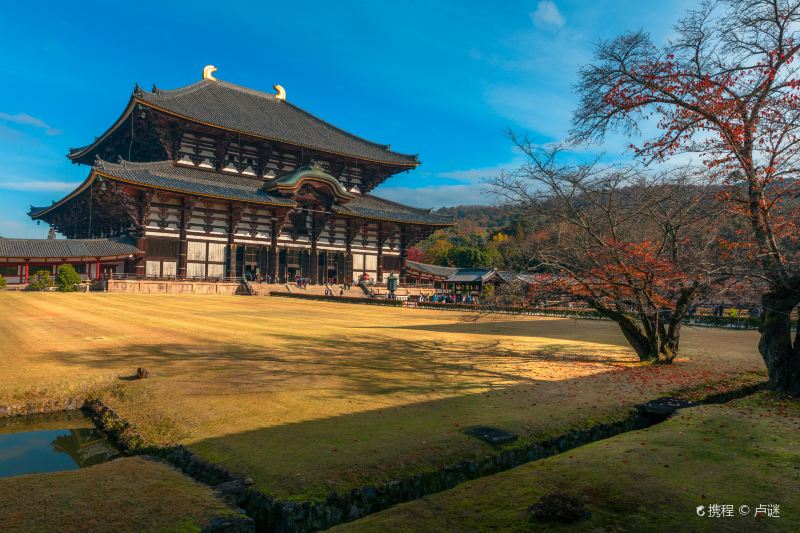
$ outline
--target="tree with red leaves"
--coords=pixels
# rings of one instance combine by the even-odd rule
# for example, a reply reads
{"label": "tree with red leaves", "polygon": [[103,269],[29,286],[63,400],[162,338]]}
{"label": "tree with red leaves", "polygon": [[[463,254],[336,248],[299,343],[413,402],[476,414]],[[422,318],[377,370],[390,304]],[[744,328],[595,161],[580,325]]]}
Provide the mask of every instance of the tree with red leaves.
{"label": "tree with red leaves", "polygon": [[767,367],[771,388],[800,394],[800,326],[793,336],[790,315],[800,302],[800,255],[797,244],[799,212],[795,200],[800,192],[797,174],[800,157],[800,78],[796,61],[800,47],[800,0],[725,0],[716,2],[703,2],[697,10],[690,11],[675,27],[676,37],[665,46],[656,46],[645,32],[631,32],[598,45],[595,62],[581,70],[578,88],[581,102],[574,116],[573,139],[580,142],[603,139],[610,130],[638,134],[640,126],[656,118],[658,133],[633,148],[637,156],[647,161],[663,161],[683,152],[699,153],[707,168],[726,180],[729,186],[725,194],[731,215],[745,218],[749,228],[745,250],[752,262],[744,274],[761,280],[767,287],[762,297],[763,314],[759,347]]}
{"label": "tree with red leaves", "polygon": [[526,137],[509,133],[511,139],[527,157],[527,163],[512,173],[492,179],[495,192],[508,200],[527,216],[528,228],[525,253],[517,252],[516,256],[528,258],[529,265],[516,265],[521,271],[533,267],[542,272],[529,287],[526,295],[539,299],[565,295],[585,301],[602,315],[615,321],[641,360],[658,363],[671,363],[678,353],[681,324],[697,301],[722,287],[727,275],[719,265],[717,250],[719,226],[714,223],[723,209],[712,193],[716,183],[687,169],[671,170],[654,173],[635,167],[602,167],[595,164],[571,166],[557,163],[558,149],[540,149]]}

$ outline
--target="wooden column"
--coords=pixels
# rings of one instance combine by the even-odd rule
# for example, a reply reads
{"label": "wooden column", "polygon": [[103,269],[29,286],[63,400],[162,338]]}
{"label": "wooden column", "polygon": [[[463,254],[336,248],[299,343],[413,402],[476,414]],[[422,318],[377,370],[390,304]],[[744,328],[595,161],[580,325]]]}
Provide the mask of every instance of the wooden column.
{"label": "wooden column", "polygon": [[135,264],[134,272],[137,276],[144,277],[146,273],[147,242],[146,236],[139,236],[136,240],[136,248],[145,253],[138,257]]}
{"label": "wooden column", "polygon": [[352,244],[356,236],[356,226],[351,219],[348,219],[346,229],[346,240],[345,238],[346,247],[344,265],[344,282],[350,285],[353,281],[353,265]]}
{"label": "wooden column", "polygon": [[144,190],[140,192],[139,203],[139,209],[136,236],[136,247],[144,253],[136,259],[134,272],[137,276],[144,277],[146,273],[147,247],[146,229],[148,216],[153,195],[153,191],[148,190]]}
{"label": "wooden column", "polygon": [[405,277],[407,256],[408,230],[406,226],[400,226],[400,243],[399,258],[400,282],[403,283]]}
{"label": "wooden column", "polygon": [[193,203],[185,197],[183,197],[182,201],[179,232],[179,254],[177,264],[177,276],[180,278],[185,278],[187,271],[187,265],[188,243],[187,234],[189,223],[191,219],[191,208]]}
{"label": "wooden column", "polygon": [[243,210],[240,206],[231,205],[228,223],[227,249],[226,268],[225,276],[229,278],[238,277],[237,252],[237,246],[235,243],[235,238],[241,218]]}
{"label": "wooden column", "polygon": [[383,266],[382,262],[383,258],[383,246],[386,240],[386,234],[383,225],[379,223],[378,228],[377,253],[377,278],[376,282],[380,283],[382,280]]}
{"label": "wooden column", "polygon": [[102,279],[100,258],[96,258],[95,265],[96,270],[95,274],[95,278],[96,280],[100,280]]}
{"label": "wooden column", "polygon": [[317,247],[317,243],[324,227],[325,223],[325,218],[319,214],[315,213],[312,217],[312,225],[310,237],[311,243],[311,248],[309,260],[309,277],[312,284],[320,284],[319,259],[319,253]]}
{"label": "wooden column", "polygon": [[285,258],[283,267],[282,272],[282,277],[281,282],[284,283],[288,282],[288,249],[284,247],[284,254]]}
{"label": "wooden column", "polygon": [[278,283],[279,262],[280,254],[278,247],[278,233],[277,221],[274,221],[272,225],[271,240],[271,244],[269,250],[270,257],[269,260],[269,269],[268,274],[272,279],[273,283]]}
{"label": "wooden column", "polygon": [[30,265],[29,260],[26,260],[24,267],[24,283],[27,284],[29,283],[29,277]]}

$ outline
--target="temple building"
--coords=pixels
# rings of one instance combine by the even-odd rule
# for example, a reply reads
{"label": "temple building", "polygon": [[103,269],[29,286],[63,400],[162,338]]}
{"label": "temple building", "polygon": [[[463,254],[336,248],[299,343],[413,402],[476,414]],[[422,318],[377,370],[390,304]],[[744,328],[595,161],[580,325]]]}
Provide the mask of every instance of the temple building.
{"label": "temple building", "polygon": [[335,127],[287,101],[285,89],[274,85],[276,93],[265,93],[215,79],[210,65],[200,81],[179,89],[143,91],[137,85],[124,111],[109,129],[89,145],[71,150],[68,157],[75,163],[91,166],[88,177],[75,190],[49,206],[31,208],[29,216],[47,223],[69,239],[130,239],[134,247],[121,263],[116,255],[107,262],[114,272],[143,278],[216,279],[247,277],[283,282],[302,276],[314,283],[354,281],[365,274],[381,282],[391,273],[404,274],[408,247],[437,229],[454,224],[452,218],[385,200],[370,192],[393,175],[418,167],[418,156],[399,153]]}

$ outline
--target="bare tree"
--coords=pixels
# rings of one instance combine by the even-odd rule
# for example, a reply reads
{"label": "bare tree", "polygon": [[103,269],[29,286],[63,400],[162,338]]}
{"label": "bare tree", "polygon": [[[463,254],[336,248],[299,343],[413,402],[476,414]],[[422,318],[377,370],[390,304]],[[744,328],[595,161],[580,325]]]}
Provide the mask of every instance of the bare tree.
{"label": "bare tree", "polygon": [[800,394],[800,329],[793,338],[790,315],[800,301],[800,258],[796,239],[800,211],[786,203],[800,192],[796,178],[800,156],[800,78],[796,59],[800,50],[800,0],[724,0],[701,3],[699,9],[691,11],[675,25],[677,37],[665,46],[656,46],[645,32],[631,32],[598,46],[594,63],[581,70],[578,90],[582,101],[574,116],[574,139],[580,142],[601,139],[611,130],[636,133],[643,122],[651,117],[657,119],[658,133],[633,149],[644,160],[663,160],[681,152],[700,152],[707,166],[734,185],[728,197],[731,214],[744,217],[750,227],[749,240],[753,269],[748,274],[759,277],[769,286],[762,297],[763,315],[759,348],[768,369],[772,388]]}
{"label": "bare tree", "polygon": [[642,361],[669,363],[678,355],[681,324],[698,298],[718,289],[727,277],[718,264],[716,220],[723,208],[714,198],[714,181],[687,169],[650,173],[636,167],[605,167],[594,164],[571,166],[557,163],[558,149],[541,150],[525,137],[509,135],[527,157],[527,163],[512,173],[502,175],[492,180],[494,190],[527,214],[530,226],[526,255],[539,270],[550,273],[549,281],[540,274],[533,290],[579,297],[607,318],[615,321]]}

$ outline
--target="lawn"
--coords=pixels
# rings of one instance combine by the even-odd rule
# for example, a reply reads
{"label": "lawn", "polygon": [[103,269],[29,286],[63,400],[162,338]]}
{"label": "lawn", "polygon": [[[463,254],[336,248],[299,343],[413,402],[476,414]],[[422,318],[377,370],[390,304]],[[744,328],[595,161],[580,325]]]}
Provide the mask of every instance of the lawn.
{"label": "lawn", "polygon": [[158,532],[199,532],[204,524],[214,517],[236,515],[233,511],[217,499],[210,488],[197,483],[166,464],[143,458],[125,458],[80,470],[22,476],[0,479],[0,522],[3,532],[35,533],[39,532],[84,533],[119,531]]}
{"label": "lawn", "polygon": [[[292,300],[283,298],[162,295],[0,293],[4,318],[0,323],[0,359],[5,375],[0,385],[0,406],[95,390],[154,443],[183,443],[210,460],[254,478],[257,488],[280,497],[304,499],[386,480],[491,452],[491,447],[462,433],[470,425],[491,425],[519,433],[521,444],[627,415],[629,406],[672,390],[720,380],[744,372],[763,371],[755,332],[685,328],[681,357],[670,367],[642,367],[614,324],[600,321],[500,316],[465,323],[460,313]],[[142,365],[153,377],[139,381],[125,380]]]}
{"label": "lawn", "polygon": [[[800,531],[800,402],[763,394],[721,405],[710,405],[684,410],[663,424],[600,441],[566,453],[463,484],[451,490],[406,503],[334,529],[341,532],[520,531]],[[567,525],[530,520],[526,509],[544,495],[563,492],[582,498],[592,517],[580,523]],[[712,517],[707,510],[710,504],[733,505],[733,517]],[[758,505],[779,504],[779,517],[753,517]],[[697,516],[696,507],[705,506],[704,517]],[[748,515],[740,515],[740,506],[748,505]]]}

